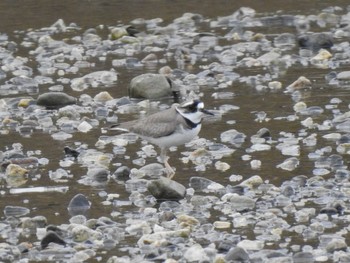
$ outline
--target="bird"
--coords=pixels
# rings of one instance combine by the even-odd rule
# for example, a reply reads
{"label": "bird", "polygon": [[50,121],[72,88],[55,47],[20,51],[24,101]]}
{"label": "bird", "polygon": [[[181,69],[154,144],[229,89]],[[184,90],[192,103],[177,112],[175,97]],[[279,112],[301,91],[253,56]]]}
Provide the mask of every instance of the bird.
{"label": "bird", "polygon": [[175,174],[175,172],[168,162],[169,157],[167,156],[167,152],[170,147],[182,145],[189,142],[199,134],[202,124],[202,120],[205,115],[215,115],[204,108],[204,103],[199,100],[195,99],[193,100],[187,101],[181,104],[175,103],[168,109],[155,113],[140,119],[126,122],[111,126],[111,130],[116,130],[125,131],[133,133],[152,144],[156,145],[161,149],[160,158],[161,162],[163,163],[166,169],[167,177],[171,179]]}

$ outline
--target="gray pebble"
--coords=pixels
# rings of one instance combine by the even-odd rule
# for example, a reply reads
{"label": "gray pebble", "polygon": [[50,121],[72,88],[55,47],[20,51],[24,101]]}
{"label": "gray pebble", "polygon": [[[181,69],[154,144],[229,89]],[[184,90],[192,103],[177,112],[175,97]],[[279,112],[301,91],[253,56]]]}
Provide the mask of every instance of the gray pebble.
{"label": "gray pebble", "polygon": [[67,105],[76,104],[76,98],[65,93],[61,92],[47,92],[49,93],[44,93],[40,95],[37,99],[37,105],[43,106],[47,108],[59,108]]}
{"label": "gray pebble", "polygon": [[161,177],[160,179],[152,181],[148,184],[147,188],[148,190],[156,199],[161,200],[179,200],[184,198],[186,193],[186,188],[182,185],[174,181],[164,177]]}

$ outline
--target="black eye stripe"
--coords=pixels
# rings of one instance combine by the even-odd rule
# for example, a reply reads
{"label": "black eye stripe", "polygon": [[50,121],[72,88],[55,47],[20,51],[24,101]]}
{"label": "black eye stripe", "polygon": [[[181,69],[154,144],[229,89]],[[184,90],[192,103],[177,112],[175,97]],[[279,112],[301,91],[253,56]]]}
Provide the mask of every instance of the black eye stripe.
{"label": "black eye stripe", "polygon": [[188,107],[189,112],[196,112],[197,110],[197,104],[195,105],[193,104]]}
{"label": "black eye stripe", "polygon": [[194,100],[191,104],[184,107],[186,110],[187,111],[193,113],[198,111],[198,104],[201,102],[197,100]]}

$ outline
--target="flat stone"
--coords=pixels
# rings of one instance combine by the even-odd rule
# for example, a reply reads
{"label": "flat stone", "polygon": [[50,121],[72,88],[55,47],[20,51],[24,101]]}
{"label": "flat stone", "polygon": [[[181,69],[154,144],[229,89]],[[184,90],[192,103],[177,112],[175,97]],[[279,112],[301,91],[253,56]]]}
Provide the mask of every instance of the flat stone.
{"label": "flat stone", "polygon": [[264,243],[263,241],[255,240],[242,240],[236,245],[239,247],[246,250],[253,250],[255,251],[263,249],[264,245]]}
{"label": "flat stone", "polygon": [[241,196],[236,194],[232,194],[231,193],[224,195],[222,198],[222,200],[230,203],[233,209],[235,209],[238,211],[242,211],[248,209],[253,209],[255,206],[255,200],[251,198],[245,196]]}

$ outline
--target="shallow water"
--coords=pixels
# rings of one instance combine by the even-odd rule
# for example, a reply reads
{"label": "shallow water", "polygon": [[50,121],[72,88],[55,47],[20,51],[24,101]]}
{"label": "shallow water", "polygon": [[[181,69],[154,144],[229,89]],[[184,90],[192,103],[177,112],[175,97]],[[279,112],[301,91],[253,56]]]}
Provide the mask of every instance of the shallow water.
{"label": "shallow water", "polygon": [[[230,184],[229,177],[233,174],[242,175],[244,179],[256,174],[260,175],[264,180],[277,186],[297,175],[305,175],[311,178],[314,162],[308,159],[308,153],[329,145],[334,147],[334,143],[322,139],[321,136],[330,132],[315,130],[319,140],[316,147],[302,147],[300,157],[300,166],[291,172],[275,168],[287,158],[274,148],[273,150],[252,153],[253,159],[261,160],[263,166],[258,170],[252,170],[248,162],[241,159],[246,153],[246,148],[252,146],[248,139],[263,127],[270,129],[273,141],[279,139],[281,131],[296,134],[303,129],[299,121],[274,120],[274,118],[289,116],[295,114],[293,107],[295,103],[289,94],[278,91],[258,91],[254,86],[235,81],[232,86],[215,92],[228,91],[234,92],[234,99],[214,99],[210,97],[214,90],[205,87],[201,90],[205,95],[203,99],[207,109],[217,109],[224,104],[232,104],[240,108],[224,114],[221,120],[204,124],[199,136],[220,143],[220,133],[230,129],[235,129],[247,135],[247,142],[237,149],[234,154],[220,160],[230,164],[231,168],[224,172],[216,170],[214,166],[208,168],[203,172],[195,172],[193,163],[185,164],[180,160],[186,148],[180,146],[177,151],[170,153],[170,164],[176,168],[175,180],[187,187],[191,176],[202,176],[224,185]],[[93,1],[45,1],[30,1],[25,2],[13,1],[0,1],[0,32],[15,38],[22,30],[35,29],[49,26],[61,18],[66,24],[73,23],[84,29],[95,28],[101,25],[110,26],[126,24],[137,18],[151,19],[162,17],[164,26],[187,12],[202,14],[205,19],[214,20],[218,17],[230,15],[243,5],[256,10],[258,16],[271,16],[277,13],[293,15],[317,14],[324,8],[331,6],[339,6],[346,9],[348,1],[198,1]],[[125,190],[125,186],[112,180],[104,187],[94,187],[76,183],[86,172],[85,167],[75,164],[68,168],[73,177],[65,183],[55,183],[48,177],[49,171],[55,171],[60,167],[59,163],[64,157],[64,146],[75,147],[76,141],[94,149],[102,128],[108,125],[105,121],[100,121],[99,128],[95,128],[87,133],[74,133],[72,138],[63,141],[53,140],[51,134],[35,131],[28,139],[13,131],[0,136],[0,150],[7,150],[14,143],[22,143],[24,152],[41,150],[40,156],[49,159],[49,164],[30,172],[33,179],[25,187],[48,186],[69,186],[67,194],[56,193],[9,194],[7,187],[2,185],[2,192],[5,197],[0,200],[0,211],[7,205],[27,206],[31,211],[30,216],[41,215],[45,216],[51,224],[61,224],[68,221],[70,217],[67,210],[67,206],[72,197],[79,193],[85,194],[93,205],[86,216],[93,218],[110,215],[112,211],[137,213],[138,208],[133,206],[117,207],[100,205],[103,200],[99,195],[101,191],[120,194],[120,200],[129,200],[129,195]],[[313,67],[290,67],[285,74],[280,73],[274,80],[279,80],[285,88],[301,76],[305,76],[312,81],[312,89],[302,93],[304,102],[309,106],[319,106],[323,108],[333,98],[339,98],[343,101],[338,108],[343,112],[347,111],[348,90],[329,86],[325,79],[325,75],[332,71],[340,72],[346,70],[348,64],[334,69],[320,69]],[[132,77],[148,72],[156,73],[163,63],[148,68],[134,69],[117,69],[118,79],[116,86],[108,88],[87,89],[84,93],[94,96],[101,91],[107,90],[114,98],[128,96],[127,87]],[[132,161],[136,157],[141,145],[141,141],[128,145],[126,154],[130,159],[115,157],[112,162],[134,168]],[[269,68],[253,68],[237,70],[241,77],[269,74]],[[278,26],[263,27],[263,33],[271,37],[278,33],[292,31],[290,28],[284,29]],[[105,61],[96,61],[96,66],[93,70],[111,70],[111,58]],[[314,122],[321,123],[332,116],[330,110],[314,118]],[[193,66],[188,66],[183,69],[187,72],[196,74],[201,70],[198,63]],[[271,120],[258,122],[256,113],[264,111]],[[119,116],[121,121],[138,118],[139,114],[135,114]],[[81,95],[66,87],[64,91],[74,96]],[[41,85],[39,93],[47,92],[49,85]],[[206,23],[203,27],[203,32],[213,31]],[[170,60],[168,64],[171,68],[176,68],[176,61]],[[127,246],[136,240],[123,240],[123,246]],[[102,152],[111,153],[111,147],[106,147]],[[147,162],[153,162],[155,158],[146,158]],[[107,255],[119,255],[114,250]],[[114,171],[116,167],[111,165],[109,170]],[[298,53],[297,47],[290,53]],[[17,54],[22,55],[23,50],[19,50]],[[233,119],[235,124],[229,124]],[[170,103],[166,99],[163,103]],[[101,257],[109,258],[105,254]],[[34,99],[38,94],[33,94]]]}

